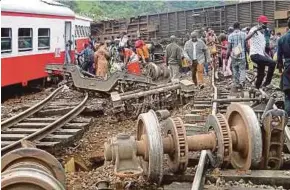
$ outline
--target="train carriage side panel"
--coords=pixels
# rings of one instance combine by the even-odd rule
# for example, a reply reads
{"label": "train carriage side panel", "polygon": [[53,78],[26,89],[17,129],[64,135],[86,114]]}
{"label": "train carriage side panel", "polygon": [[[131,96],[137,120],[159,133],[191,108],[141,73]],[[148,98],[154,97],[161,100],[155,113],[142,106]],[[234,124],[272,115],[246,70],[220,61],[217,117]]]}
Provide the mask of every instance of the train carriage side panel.
{"label": "train carriage side panel", "polygon": [[71,22],[71,28],[70,35],[71,37],[74,30],[74,18],[58,17],[48,17],[50,16],[43,17],[38,15],[37,17],[30,17],[16,16],[13,14],[10,15],[4,14],[1,19],[2,23],[1,26],[1,30],[9,30],[11,37],[11,44],[12,46],[11,51],[1,52],[1,67],[2,71],[1,80],[1,87],[2,87],[14,84],[22,83],[22,85],[27,85],[27,82],[31,80],[43,78],[47,76],[45,69],[45,65],[49,63],[56,63],[63,64],[65,55],[65,22]]}
{"label": "train carriage side panel", "polygon": [[84,48],[84,44],[89,42],[89,36],[91,35],[90,30],[90,25],[92,21],[93,20],[89,18],[76,15],[75,24],[75,36],[76,50],[79,52],[83,50]]}

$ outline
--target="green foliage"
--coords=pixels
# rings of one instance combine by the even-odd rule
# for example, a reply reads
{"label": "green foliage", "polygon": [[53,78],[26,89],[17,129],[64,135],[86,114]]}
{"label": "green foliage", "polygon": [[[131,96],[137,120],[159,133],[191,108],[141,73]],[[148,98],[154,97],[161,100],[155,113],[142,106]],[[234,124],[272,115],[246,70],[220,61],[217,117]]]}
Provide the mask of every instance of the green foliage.
{"label": "green foliage", "polygon": [[154,14],[175,11],[184,10],[188,10],[196,8],[205,7],[215,6],[227,4],[230,2],[224,0],[216,1],[205,1],[200,0],[196,1],[59,1],[68,6],[77,13],[88,16],[96,20],[105,19],[113,19],[128,18],[140,15]]}

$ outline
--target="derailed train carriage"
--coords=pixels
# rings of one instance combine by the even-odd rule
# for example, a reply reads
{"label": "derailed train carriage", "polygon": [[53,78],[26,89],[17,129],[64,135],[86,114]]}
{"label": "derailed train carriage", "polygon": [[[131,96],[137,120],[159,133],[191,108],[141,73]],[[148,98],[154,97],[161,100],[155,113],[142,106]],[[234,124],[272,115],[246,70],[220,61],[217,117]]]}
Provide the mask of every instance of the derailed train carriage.
{"label": "derailed train carriage", "polygon": [[33,0],[28,3],[26,1],[4,0],[1,3],[1,70],[1,87],[4,87],[17,84],[24,86],[28,85],[29,82],[36,81],[36,82],[45,80],[48,75],[45,71],[45,64],[52,63],[63,64],[65,61],[65,51],[66,45],[69,40],[73,42],[69,50],[72,60],[74,57],[74,49],[81,50],[84,44],[89,41],[90,29],[90,23],[92,19],[76,15],[72,10],[59,3],[49,0]]}

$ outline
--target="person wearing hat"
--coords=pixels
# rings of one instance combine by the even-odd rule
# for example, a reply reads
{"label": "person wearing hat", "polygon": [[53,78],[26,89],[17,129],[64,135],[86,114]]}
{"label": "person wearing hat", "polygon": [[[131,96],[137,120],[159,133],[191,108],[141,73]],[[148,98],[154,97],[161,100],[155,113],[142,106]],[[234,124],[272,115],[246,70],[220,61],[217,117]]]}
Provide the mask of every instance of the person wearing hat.
{"label": "person wearing hat", "polygon": [[[278,50],[277,55],[279,72],[282,73],[280,85],[281,90],[283,90],[285,94],[285,102],[284,104],[285,110],[287,113],[289,118],[290,114],[290,31],[287,32],[287,33],[278,40]],[[290,28],[290,19],[289,17],[287,24],[288,24],[288,28]],[[283,57],[285,61],[283,62]],[[283,74],[282,72],[283,70]]]}
{"label": "person wearing hat", "polygon": [[201,89],[204,87],[203,83],[204,63],[205,65],[206,61],[211,62],[210,53],[205,43],[200,39],[198,39],[198,33],[192,31],[191,36],[192,39],[191,39],[186,42],[184,46],[184,49],[189,58],[190,58],[192,66],[192,79],[194,83],[197,87],[198,84]]}
{"label": "person wearing hat", "polygon": [[181,47],[177,44],[177,40],[175,36],[170,36],[170,38],[171,43],[166,47],[165,54],[165,62],[168,67],[169,65],[170,71],[170,75],[171,79],[178,78],[179,76],[179,71],[182,64],[182,51]]}
{"label": "person wearing hat", "polygon": [[268,19],[266,16],[262,15],[258,17],[258,25],[251,28],[246,39],[246,40],[250,40],[250,56],[251,60],[257,64],[257,79],[255,83],[255,87],[258,89],[260,88],[264,79],[265,66],[268,66],[268,70],[267,74],[266,79],[263,85],[265,87],[271,84],[272,79],[274,72],[276,64],[266,52],[265,53],[266,47],[266,42],[264,34],[265,30],[267,29]]}

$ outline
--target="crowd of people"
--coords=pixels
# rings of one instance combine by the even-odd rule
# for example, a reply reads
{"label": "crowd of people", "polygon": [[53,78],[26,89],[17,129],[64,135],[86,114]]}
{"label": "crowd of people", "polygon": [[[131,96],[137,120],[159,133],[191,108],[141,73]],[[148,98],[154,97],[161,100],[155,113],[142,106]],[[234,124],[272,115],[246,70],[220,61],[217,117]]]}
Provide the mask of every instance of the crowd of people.
{"label": "crowd of people", "polygon": [[[83,56],[85,61],[80,65],[83,70],[95,75],[96,76],[103,79],[107,79],[109,72],[109,67],[114,63],[110,63],[110,58],[115,57],[114,62],[122,62],[123,67],[126,68],[127,72],[132,74],[141,75],[141,67],[140,62],[144,64],[149,63],[149,47],[139,36],[134,45],[131,40],[130,41],[125,31],[120,36],[113,40],[105,40],[105,42],[97,42],[91,38],[90,43],[84,44],[84,48],[82,52],[75,54],[78,56]],[[116,52],[113,51],[116,50]]]}
{"label": "crowd of people", "polygon": [[[285,93],[285,109],[290,116],[290,35],[289,30],[283,37],[281,34],[269,29],[267,25],[270,22],[266,16],[262,15],[258,19],[258,25],[251,28],[247,27],[241,29],[240,24],[236,21],[227,31],[223,31],[218,37],[211,28],[195,30],[191,33],[184,45],[178,44],[175,36],[170,36],[170,43],[165,50],[165,64],[170,68],[171,79],[182,77],[185,74],[191,74],[193,83],[200,89],[204,88],[204,75],[208,75],[209,69],[211,68],[216,79],[218,79],[218,73],[219,67],[225,77],[232,77],[233,83],[232,91],[236,92],[243,89],[245,85],[246,75],[246,70],[249,69],[249,61],[256,63],[257,73],[257,77],[254,88],[258,89],[262,87],[270,87],[276,66],[278,66],[280,72],[283,71],[281,83],[281,88]],[[114,47],[119,58],[127,72],[132,74],[141,75],[141,71],[142,65],[148,63],[150,56],[149,49],[146,43],[139,36],[134,45],[125,33],[122,33],[121,37],[114,40],[106,40],[105,43],[93,43],[85,44],[85,48],[79,55],[84,55],[85,60],[82,66],[83,69],[99,77],[106,79],[109,72],[109,57],[112,57]],[[269,67],[265,79],[265,67]],[[290,29],[290,18],[287,25]]]}

